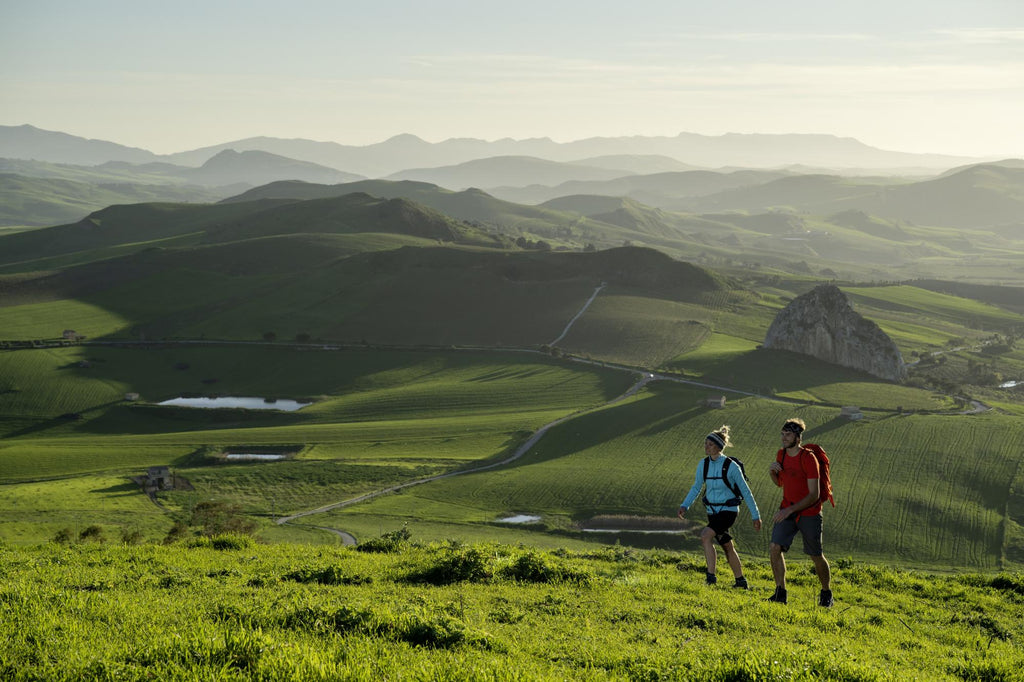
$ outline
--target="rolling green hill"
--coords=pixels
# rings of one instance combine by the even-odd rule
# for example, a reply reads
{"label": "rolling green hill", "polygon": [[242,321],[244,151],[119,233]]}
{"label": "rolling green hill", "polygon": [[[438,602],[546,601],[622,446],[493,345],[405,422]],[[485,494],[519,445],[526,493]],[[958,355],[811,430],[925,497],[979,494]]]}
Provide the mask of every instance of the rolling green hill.
{"label": "rolling green hill", "polygon": [[160,246],[189,246],[201,243],[239,241],[252,238],[299,233],[391,233],[439,241],[498,246],[508,243],[501,238],[409,202],[375,199],[365,195],[356,194],[334,199],[301,202],[279,199],[197,205],[173,204],[141,204],[111,207],[95,213],[78,223],[0,237],[0,270],[17,271],[52,269],[55,264],[46,259],[60,257],[57,267],[86,262]]}
{"label": "rolling green hill", "polygon": [[998,232],[937,227],[889,217],[875,199],[922,183],[832,176],[772,175],[770,183],[758,172],[719,173],[694,171],[690,173],[647,176],[652,190],[685,195],[722,185],[742,188],[712,194],[704,199],[690,197],[668,202],[652,197],[645,204],[638,194],[622,190],[618,196],[568,194],[534,207],[511,203],[477,190],[454,192],[423,183],[374,181],[324,187],[300,183],[275,183],[240,195],[237,199],[274,198],[310,199],[360,191],[376,196],[406,198],[514,238],[543,239],[556,246],[609,248],[627,243],[655,248],[676,257],[716,268],[738,262],[746,264],[745,270],[778,270],[800,274],[821,273],[825,279],[887,280],[948,278],[951,268],[976,282],[1024,283],[1014,263],[1024,255],[1024,242],[1011,226],[1000,227]]}
{"label": "rolling green hill", "polygon": [[91,213],[112,205],[146,202],[212,202],[222,198],[222,193],[198,187],[179,184],[144,184],[138,181],[108,181],[97,184],[67,179],[30,177],[8,173],[0,173],[0,226],[13,225],[40,227],[76,221]]}
{"label": "rolling green hill", "polygon": [[601,282],[642,292],[642,296],[690,302],[726,286],[722,280],[696,266],[675,261],[652,250],[629,248],[590,253],[489,251],[417,246],[398,247],[402,242],[374,233],[367,235],[294,235],[183,249],[159,249],[67,269],[55,274],[0,277],[0,285],[9,291],[0,310],[0,328],[9,330],[5,338],[53,338],[72,324],[74,302],[106,311],[107,322],[94,314],[92,325],[76,329],[82,334],[120,338],[183,338],[258,339],[269,330],[286,340],[297,336],[346,343],[515,346],[539,347],[555,338]]}
{"label": "rolling green hill", "polygon": [[553,242],[578,248],[588,243],[598,243],[605,247],[621,245],[625,240],[633,240],[643,243],[649,236],[641,227],[602,222],[599,218],[582,215],[578,212],[554,207],[521,205],[498,199],[481,190],[473,189],[456,192],[427,183],[407,181],[369,180],[338,185],[313,185],[306,183],[281,182],[254,189],[223,201],[228,202],[261,199],[288,199],[304,200],[342,196],[354,192],[361,192],[379,197],[408,199],[462,221],[485,226],[492,231],[513,237],[528,236],[534,239],[539,237]]}
{"label": "rolling green hill", "polygon": [[716,193],[735,188],[759,185],[791,174],[785,171],[744,170],[723,172],[698,170],[657,173],[622,177],[606,181],[571,181],[552,187],[511,187],[489,188],[494,195],[509,201],[531,204],[538,204],[565,196],[580,195],[625,196],[645,204],[661,208],[670,209],[687,199]]}
{"label": "rolling green hill", "polygon": [[951,175],[915,182],[818,175],[804,175],[779,179],[756,186],[733,189],[706,196],[665,208],[702,212],[725,209],[759,212],[771,209],[827,214],[856,209],[888,220],[902,220],[924,225],[954,227],[969,230],[997,229],[1021,238],[1021,217],[1024,213],[1024,169],[984,164],[965,168]]}

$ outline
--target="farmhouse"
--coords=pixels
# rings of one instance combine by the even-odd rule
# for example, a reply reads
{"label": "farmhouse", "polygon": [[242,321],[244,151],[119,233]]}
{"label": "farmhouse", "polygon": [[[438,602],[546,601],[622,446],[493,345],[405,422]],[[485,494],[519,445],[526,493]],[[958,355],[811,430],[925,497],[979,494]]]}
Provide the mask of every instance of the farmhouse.
{"label": "farmhouse", "polygon": [[140,397],[140,394],[136,392],[128,392],[124,394],[124,400],[131,402],[138,401]]}
{"label": "farmhouse", "polygon": [[863,419],[864,415],[857,406],[842,406],[840,413],[840,417],[852,420],[856,420]]}
{"label": "farmhouse", "polygon": [[170,490],[174,488],[174,482],[173,475],[170,471],[169,467],[163,466],[151,467],[147,470],[147,474],[144,488],[156,490]]}
{"label": "farmhouse", "polygon": [[726,398],[722,395],[718,395],[716,396],[710,396],[706,398],[704,403],[706,407],[710,407],[716,409],[724,409],[726,402]]}

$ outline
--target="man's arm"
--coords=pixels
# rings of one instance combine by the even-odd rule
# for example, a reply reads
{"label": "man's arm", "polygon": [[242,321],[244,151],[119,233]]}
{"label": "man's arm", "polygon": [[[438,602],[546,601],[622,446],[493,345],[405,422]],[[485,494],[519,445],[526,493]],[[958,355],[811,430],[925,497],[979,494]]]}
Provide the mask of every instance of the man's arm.
{"label": "man's arm", "polygon": [[819,496],[819,479],[807,479],[809,494],[796,503],[792,505],[779,510],[775,515],[773,521],[778,522],[784,519],[816,504]]}

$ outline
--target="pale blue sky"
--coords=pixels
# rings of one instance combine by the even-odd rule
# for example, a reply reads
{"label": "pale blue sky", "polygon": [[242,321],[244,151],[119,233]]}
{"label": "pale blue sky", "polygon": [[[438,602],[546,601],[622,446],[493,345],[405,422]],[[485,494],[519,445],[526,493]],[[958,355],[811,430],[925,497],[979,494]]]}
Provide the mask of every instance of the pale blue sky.
{"label": "pale blue sky", "polygon": [[350,2],[343,0],[238,1],[0,0],[0,125],[31,125],[168,153],[259,135],[366,144],[407,132],[435,142],[452,137],[503,138],[549,137],[562,142],[594,136],[809,132],[848,136],[885,149],[987,156],[1024,156],[1024,0],[757,0],[509,1],[463,0]]}

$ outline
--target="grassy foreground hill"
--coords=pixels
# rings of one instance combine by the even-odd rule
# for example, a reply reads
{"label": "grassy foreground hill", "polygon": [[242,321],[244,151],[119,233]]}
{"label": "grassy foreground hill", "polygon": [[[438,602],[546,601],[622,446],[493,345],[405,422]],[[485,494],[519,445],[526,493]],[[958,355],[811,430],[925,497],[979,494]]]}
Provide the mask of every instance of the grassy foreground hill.
{"label": "grassy foreground hill", "polygon": [[509,545],[418,544],[396,536],[381,539],[373,552],[299,545],[259,546],[237,536],[221,536],[167,546],[55,545],[32,549],[0,548],[0,638],[0,676],[9,680],[361,680],[384,679],[435,680],[921,680],[1020,681],[1024,655],[1018,644],[1024,633],[1024,585],[1020,574],[947,576],[903,571],[851,561],[834,563],[835,608],[816,607],[816,578],[802,571],[791,576],[789,605],[765,603],[770,572],[764,562],[747,562],[751,592],[703,585],[702,562],[693,554],[610,549],[549,552]]}

